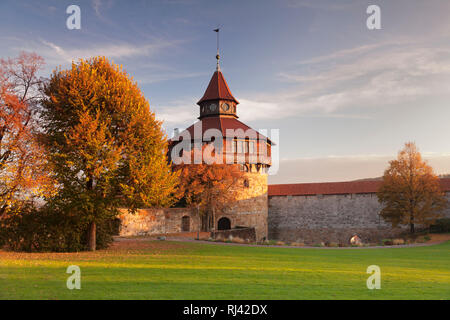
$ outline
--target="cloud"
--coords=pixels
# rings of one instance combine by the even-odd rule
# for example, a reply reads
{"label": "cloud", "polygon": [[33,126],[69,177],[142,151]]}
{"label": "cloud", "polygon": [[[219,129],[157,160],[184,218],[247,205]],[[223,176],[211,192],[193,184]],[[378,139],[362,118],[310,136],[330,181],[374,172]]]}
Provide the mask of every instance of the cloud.
{"label": "cloud", "polygon": [[[383,175],[384,171],[387,167],[389,161],[394,159],[397,155],[372,155],[367,155],[334,156],[313,158],[287,159],[281,160],[277,174],[269,176],[269,184],[300,183],[347,181],[361,179],[379,177]],[[450,173],[450,154],[431,154],[423,153],[424,159],[433,167],[436,174],[443,174]]]}
{"label": "cloud", "polygon": [[52,50],[52,52],[46,52],[50,57],[59,62],[70,62],[95,56],[102,55],[112,58],[131,58],[141,56],[151,56],[167,48],[172,47],[179,43],[176,41],[158,40],[154,42],[141,45],[135,45],[130,43],[126,43],[104,44],[81,48],[67,48],[65,49],[58,45],[52,42],[44,40],[40,40],[41,43]]}
{"label": "cloud", "polygon": [[105,8],[109,8],[113,5],[113,1],[111,0],[92,0],[92,7],[94,10],[96,16],[102,21],[108,24],[113,25],[114,23],[110,20],[106,18],[104,14]]}
{"label": "cloud", "polygon": [[246,114],[253,114],[259,118],[276,119],[306,115],[310,113],[322,114],[345,113],[344,110],[351,108],[359,109],[408,103],[420,98],[445,97],[450,97],[450,86],[444,85],[450,81],[450,48],[447,44],[437,47],[422,45],[408,45],[398,46],[385,43],[378,45],[369,45],[343,50],[324,56],[302,61],[299,67],[290,72],[280,72],[278,76],[280,80],[291,84],[290,88],[282,91],[265,93],[259,95],[244,97],[242,105],[248,105],[240,110]]}
{"label": "cloud", "polygon": [[[296,62],[289,71],[278,72],[278,80],[288,83],[288,89],[250,94],[240,94],[238,110],[241,121],[272,119],[282,119],[292,117],[317,117],[367,119],[373,118],[364,113],[371,108],[401,105],[421,99],[441,98],[450,99],[450,87],[446,85],[450,80],[450,46],[443,43],[436,45],[429,45],[425,42],[415,42],[410,39],[402,38],[353,47],[335,51],[327,54]],[[192,105],[196,102],[186,98],[182,103],[174,101],[165,105],[160,111],[160,118],[170,125],[183,125],[192,118]],[[146,82],[160,81],[173,78],[201,76],[203,74],[180,74],[169,69],[149,79],[140,79]]]}
{"label": "cloud", "polygon": [[92,5],[97,16],[100,17],[102,16],[100,10],[102,3],[102,1],[100,0],[92,0]]}
{"label": "cloud", "polygon": [[195,114],[199,114],[199,108],[194,100],[187,98],[173,101],[167,105],[157,106],[158,111],[156,115],[158,119],[164,121],[165,126],[186,126],[191,124],[195,118]]}
{"label": "cloud", "polygon": [[343,10],[351,8],[358,4],[358,1],[354,0],[343,0],[328,2],[324,1],[310,0],[291,0],[288,4],[289,7],[294,8],[305,8],[323,10],[332,11],[339,10]]}
{"label": "cloud", "polygon": [[144,84],[148,84],[165,81],[181,79],[189,78],[193,78],[203,76],[204,76],[208,73],[202,72],[187,72],[171,71],[169,72],[161,72],[149,74],[147,74],[144,76],[135,76],[135,80],[141,85]]}

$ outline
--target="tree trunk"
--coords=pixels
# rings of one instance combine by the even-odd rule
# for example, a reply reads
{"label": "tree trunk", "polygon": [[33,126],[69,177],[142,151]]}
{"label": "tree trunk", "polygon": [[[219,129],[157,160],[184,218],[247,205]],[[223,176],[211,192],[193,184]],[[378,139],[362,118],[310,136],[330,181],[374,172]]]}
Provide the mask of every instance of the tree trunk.
{"label": "tree trunk", "polygon": [[410,232],[411,234],[415,233],[414,218],[414,216],[412,212],[410,215]]}
{"label": "tree trunk", "polygon": [[89,229],[88,241],[88,245],[89,251],[95,251],[96,249],[96,226],[95,222],[91,222]]}

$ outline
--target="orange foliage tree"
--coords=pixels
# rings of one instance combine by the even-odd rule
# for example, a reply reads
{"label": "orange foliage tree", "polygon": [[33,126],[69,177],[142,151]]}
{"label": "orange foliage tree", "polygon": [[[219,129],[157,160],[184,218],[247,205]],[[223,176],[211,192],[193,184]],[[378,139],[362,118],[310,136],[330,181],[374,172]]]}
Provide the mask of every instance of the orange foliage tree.
{"label": "orange foliage tree", "polygon": [[73,63],[70,70],[56,70],[44,90],[46,97],[43,101],[42,119],[45,132],[44,141],[60,187],[58,195],[54,200],[56,204],[65,207],[65,211],[76,212],[88,226],[88,234],[87,247],[91,250],[96,250],[96,225],[119,214],[118,207],[126,207],[133,211],[140,207],[171,205],[174,198],[175,188],[178,182],[177,174],[172,172],[166,157],[167,149],[167,140],[160,123],[150,109],[149,104],[138,87],[120,67],[111,63],[105,57],[98,57],[87,60],[81,60],[77,63]]}
{"label": "orange foliage tree", "polygon": [[221,164],[185,164],[174,167],[180,174],[179,198],[189,206],[198,208],[200,216],[202,219],[202,230],[208,231],[215,225],[215,213],[225,210],[234,202],[239,191],[239,187],[242,182],[243,173],[239,169],[237,165]]}
{"label": "orange foliage tree", "polygon": [[48,195],[52,188],[52,182],[47,172],[46,163],[43,150],[37,142],[37,120],[36,116],[39,97],[39,88],[42,82],[37,74],[44,64],[44,60],[36,54],[23,52],[16,58],[0,59],[0,217],[7,214],[11,208],[18,208],[22,204],[37,197]]}
{"label": "orange foliage tree", "polygon": [[378,192],[378,199],[384,206],[381,212],[381,216],[387,221],[391,223],[394,227],[398,225],[409,225],[411,234],[415,232],[415,224],[420,224],[429,225],[433,223],[447,204],[446,200],[440,186],[439,178],[434,174],[432,169],[422,158],[414,143],[410,142],[405,144],[405,147],[399,152],[397,160],[390,161],[390,165],[384,174],[382,184]]}

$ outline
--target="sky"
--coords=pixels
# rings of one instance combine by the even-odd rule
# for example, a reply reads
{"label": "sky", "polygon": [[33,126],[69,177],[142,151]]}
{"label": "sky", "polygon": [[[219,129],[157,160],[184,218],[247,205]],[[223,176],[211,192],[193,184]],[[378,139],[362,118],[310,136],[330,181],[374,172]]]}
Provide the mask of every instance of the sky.
{"label": "sky", "polygon": [[[44,57],[47,64],[41,75],[49,77],[55,67],[70,68],[71,61],[103,54],[123,67],[137,82],[170,137],[174,128],[185,128],[194,122],[199,114],[197,102],[203,94],[215,68],[216,35],[212,30],[220,26],[221,69],[234,96],[239,100],[238,111],[239,119],[257,130],[277,130],[277,147],[273,150],[279,162],[269,179],[269,183],[289,183],[343,181],[381,176],[388,164],[407,141],[415,141],[419,149],[438,174],[450,173],[450,19],[450,0],[288,0],[274,1],[252,0],[175,0],[135,1],[115,0],[69,1],[59,0],[47,1],[1,0],[0,5],[0,57],[16,56],[21,51],[33,51]],[[70,30],[66,27],[67,7],[74,4],[81,8],[81,30]],[[368,30],[366,21],[370,15],[366,12],[368,5],[378,5],[381,10],[381,30]]]}

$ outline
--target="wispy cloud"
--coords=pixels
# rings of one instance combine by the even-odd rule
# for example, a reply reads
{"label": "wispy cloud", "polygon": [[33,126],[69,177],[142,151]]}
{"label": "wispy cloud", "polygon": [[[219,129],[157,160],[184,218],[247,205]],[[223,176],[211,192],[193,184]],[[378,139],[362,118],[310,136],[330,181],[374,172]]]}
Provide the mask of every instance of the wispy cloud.
{"label": "wispy cloud", "polygon": [[[243,105],[247,103],[247,108],[242,108],[242,112],[255,115],[262,118],[284,118],[292,116],[300,116],[306,113],[321,113],[325,114],[340,113],[349,108],[365,108],[400,104],[415,100],[418,98],[450,96],[450,87],[444,84],[450,82],[450,46],[446,45],[438,46],[417,45],[413,47],[408,45],[401,46],[384,44],[362,46],[339,51],[334,53],[305,61],[295,70],[278,74],[280,80],[291,83],[291,88],[282,91],[267,93],[243,99]],[[301,66],[306,64],[308,69]]]}
{"label": "wispy cloud", "polygon": [[294,8],[306,8],[324,10],[330,11],[347,9],[355,6],[359,2],[356,0],[342,0],[330,2],[323,1],[317,0],[291,0],[288,2],[288,6]]}
{"label": "wispy cloud", "polygon": [[[349,181],[359,179],[379,177],[383,175],[385,169],[387,168],[389,161],[395,158],[396,154],[389,155],[365,154],[361,155],[335,156],[292,159],[281,159],[278,174],[269,176],[269,184],[292,183],[332,182],[337,181]],[[432,153],[434,154],[423,153],[424,157],[433,168],[436,174],[446,174],[450,173],[450,154],[441,153]]]}
{"label": "wispy cloud", "polygon": [[69,62],[80,59],[87,58],[94,56],[103,55],[112,58],[129,58],[141,56],[151,56],[159,52],[164,49],[177,45],[177,41],[158,40],[154,42],[141,45],[136,45],[129,43],[117,43],[111,44],[111,43],[92,46],[81,48],[65,48],[52,42],[41,39],[41,43],[53,51],[52,57],[67,62]]}
{"label": "wispy cloud", "polygon": [[100,17],[102,16],[101,13],[100,9],[102,4],[102,1],[100,0],[92,0],[92,5],[97,16]]}
{"label": "wispy cloud", "polygon": [[157,73],[147,74],[143,76],[138,76],[140,75],[135,76],[135,79],[140,85],[145,84],[157,83],[158,82],[174,80],[199,77],[208,75],[204,72],[183,72],[177,71],[161,72],[161,71]]}
{"label": "wispy cloud", "polygon": [[92,0],[92,7],[94,10],[96,16],[102,21],[108,24],[112,25],[113,23],[112,21],[105,16],[104,11],[109,8],[112,7],[113,3],[114,3],[113,0]]}
{"label": "wispy cloud", "polygon": [[190,98],[185,98],[183,99],[179,99],[171,102],[166,105],[156,106],[158,108],[157,119],[164,121],[166,126],[185,126],[189,125],[192,121],[196,112],[198,113],[199,107],[195,103],[197,102]]}

